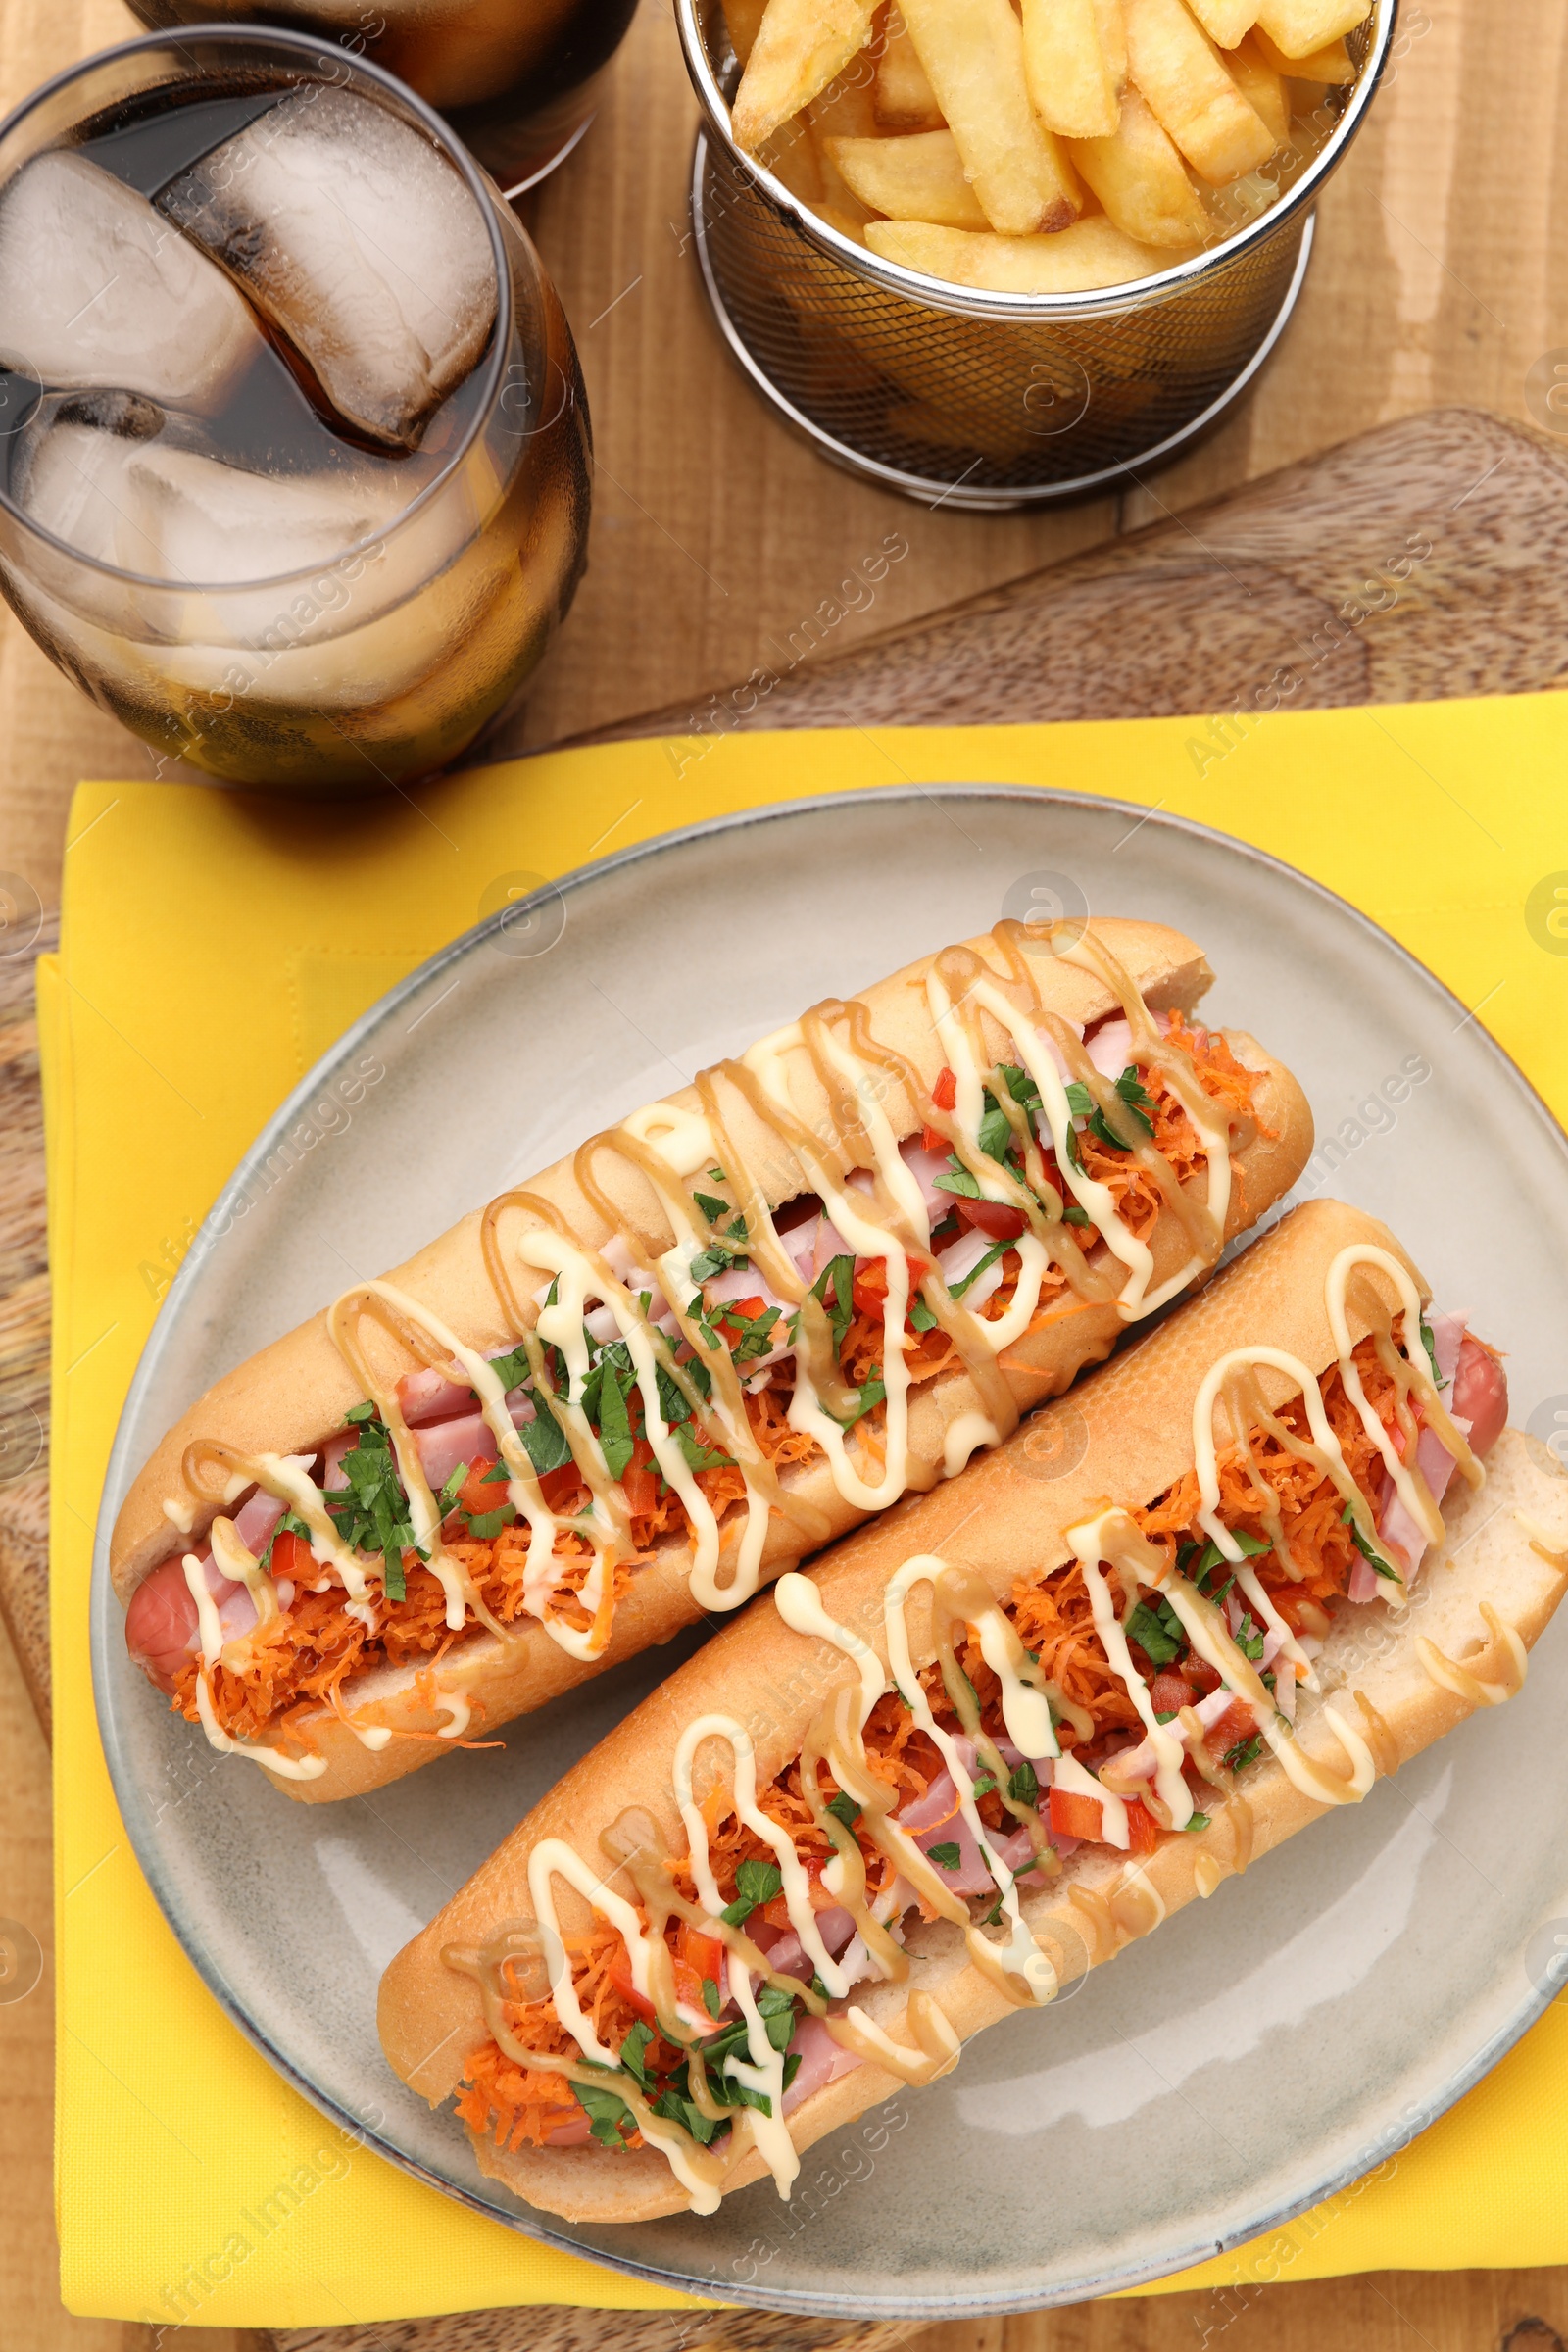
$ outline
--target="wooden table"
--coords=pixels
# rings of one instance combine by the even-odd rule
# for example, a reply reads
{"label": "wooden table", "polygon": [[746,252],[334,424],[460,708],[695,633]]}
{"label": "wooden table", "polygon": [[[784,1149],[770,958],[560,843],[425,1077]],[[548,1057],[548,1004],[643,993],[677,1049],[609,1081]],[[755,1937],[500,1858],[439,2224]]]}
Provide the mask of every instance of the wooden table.
{"label": "wooden table", "polygon": [[[705,315],[687,231],[685,188],[695,116],[664,0],[644,0],[604,115],[576,156],[532,204],[531,223],[576,328],[595,417],[599,462],[591,570],[532,701],[498,748],[518,749],[606,728],[653,707],[687,707],[778,654],[886,532],[903,532],[910,551],[859,608],[833,622],[818,659],[832,660],[919,615],[1167,515],[1380,422],[1455,401],[1525,421],[1531,366],[1568,344],[1568,172],[1563,171],[1568,17],[1559,0],[1407,0],[1390,83],[1321,210],[1317,250],[1300,307],[1253,401],[1201,450],[1124,494],[1056,513],[991,518],[915,509],[827,470],[768,418],[730,368]],[[505,2340],[550,2352],[609,2343],[637,2352],[709,2342],[732,2347],[919,2342],[922,2352],[1162,2352],[1223,2339],[1226,2352],[1432,2347],[1432,2352],[1560,2352],[1568,2327],[1568,2273],[1388,2277],[1257,2290],[1250,2300],[1185,2295],[932,2330],[858,2330],[737,2315],[685,2337],[667,2322],[541,2313]],[[65,2316],[55,2296],[49,2172],[52,2027],[47,1976],[28,1999],[0,2007],[0,2340],[9,2352],[155,2352],[148,2329]],[[68,687],[7,615],[0,626],[0,864],[56,905],[70,791],[80,775],[150,774],[150,755]],[[50,1942],[47,1749],[13,1654],[0,1640],[0,1911]],[[118,0],[0,0],[0,103],[8,106],[48,74],[134,29]],[[356,2352],[493,2352],[498,2324],[474,2318],[353,2331]],[[344,2352],[344,2332],[263,2339],[188,2330],[189,2352]]]}

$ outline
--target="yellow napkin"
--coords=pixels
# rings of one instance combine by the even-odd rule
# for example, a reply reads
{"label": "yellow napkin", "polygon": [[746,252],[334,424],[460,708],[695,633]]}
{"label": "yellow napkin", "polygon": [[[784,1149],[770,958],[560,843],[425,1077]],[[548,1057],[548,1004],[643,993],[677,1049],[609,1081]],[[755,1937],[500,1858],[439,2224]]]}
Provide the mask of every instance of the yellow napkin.
{"label": "yellow napkin", "polygon": [[[65,2302],[77,2313],[221,2327],[302,2327],[536,2301],[645,2308],[679,2302],[472,2216],[345,2140],[270,2070],[215,2007],[166,1928],[123,1838],[98,1741],[84,1637],[93,1522],[116,1418],[159,1301],[199,1221],[261,1123],[344,1025],[398,977],[505,899],[508,877],[555,874],[632,841],[716,812],[830,790],[957,778],[1065,787],[1190,814],[1276,853],[1356,903],[1436,970],[1481,1016],[1561,1114],[1568,1110],[1568,1023],[1562,1019],[1568,862],[1558,816],[1568,758],[1568,698],[1546,697],[1270,716],[1247,734],[1191,719],[1003,729],[813,733],[617,746],[473,772],[380,806],[312,811],[210,789],[126,783],[81,786],[71,814],[62,954],[40,967],[54,1284],[53,1570],[59,2004],[58,2200]],[[1560,2002],[1484,2084],[1411,2147],[1389,2153],[1370,2179],[1262,2243],[1166,2283],[1226,2285],[1373,2268],[1547,2264],[1568,2260],[1568,2011]]]}

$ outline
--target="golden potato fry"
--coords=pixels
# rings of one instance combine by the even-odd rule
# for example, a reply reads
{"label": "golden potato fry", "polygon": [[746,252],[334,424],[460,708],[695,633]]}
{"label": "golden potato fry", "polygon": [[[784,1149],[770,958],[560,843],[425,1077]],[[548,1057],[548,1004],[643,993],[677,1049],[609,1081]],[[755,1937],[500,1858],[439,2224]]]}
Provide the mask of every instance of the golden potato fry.
{"label": "golden potato fry", "polygon": [[1208,230],[1208,218],[1178,152],[1135,86],[1129,84],[1123,95],[1117,131],[1108,137],[1069,144],[1073,163],[1116,228],[1139,243],[1164,248],[1193,248],[1202,243]]}
{"label": "golden potato fry", "polygon": [[766,0],[723,0],[723,15],[732,49],[743,70],[748,62],[766,5]]}
{"label": "golden potato fry", "polygon": [[948,124],[956,138],[973,190],[991,225],[1004,236],[1064,229],[1080,209],[1078,184],[1062,150],[1033,113],[1025,84],[1022,29],[1008,0],[901,0],[905,21]]}
{"label": "golden potato fry", "polygon": [[1226,67],[1245,99],[1252,106],[1272,134],[1276,147],[1285,143],[1290,134],[1290,107],[1281,74],[1266,62],[1252,37],[1249,36],[1226,53]]}
{"label": "golden potato fry", "polygon": [[1101,44],[1095,0],[1022,0],[1022,22],[1027,88],[1037,116],[1050,131],[1066,138],[1084,139],[1109,135],[1117,126],[1118,99]]}
{"label": "golden potato fry", "polygon": [[738,145],[755,154],[778,126],[824,90],[866,43],[870,32],[875,0],[768,0],[733,105],[732,127]]}
{"label": "golden potato fry", "polygon": [[1278,50],[1298,64],[1318,49],[1325,48],[1364,22],[1371,10],[1371,0],[1262,0],[1255,20]]}
{"label": "golden potato fry", "polygon": [[783,124],[768,144],[760,160],[794,196],[814,209],[825,200],[822,163],[806,118],[796,117]]}
{"label": "golden potato fry", "polygon": [[1126,36],[1122,0],[1095,0],[1097,24],[1102,52],[1114,89],[1118,98],[1126,85],[1128,74]]}
{"label": "golden potato fry", "polygon": [[877,120],[884,127],[899,131],[928,130],[942,127],[941,109],[900,12],[890,6],[884,29],[884,44],[875,76],[874,103]]}
{"label": "golden potato fry", "polygon": [[1256,168],[1273,152],[1275,140],[1254,108],[1245,99],[1209,41],[1180,0],[1125,0],[1130,76],[1164,128],[1199,172],[1213,185],[1221,185]]}
{"label": "golden potato fry", "polygon": [[1261,0],[1186,0],[1192,13],[1208,35],[1222,50],[1232,50],[1256,21]]}
{"label": "golden potato fry", "polygon": [[1307,55],[1293,60],[1273,43],[1260,24],[1254,26],[1250,38],[1266,64],[1283,76],[1337,86],[1347,85],[1355,80],[1357,70],[1343,38]]}
{"label": "golden potato fry", "polygon": [[961,158],[952,132],[944,130],[892,137],[868,138],[834,137],[825,141],[828,153],[850,190],[871,211],[895,220],[921,221],[961,228],[987,229],[989,222],[963,173]]}
{"label": "golden potato fry", "polygon": [[858,208],[853,215],[842,207],[828,202],[811,204],[810,209],[826,223],[853,241],[864,244],[864,222]]}
{"label": "golden potato fry", "polygon": [[870,221],[864,231],[866,246],[886,260],[957,284],[1004,293],[1080,292],[1144,277],[1170,266],[1169,250],[1153,250],[1124,236],[1108,219],[1094,217],[1055,233],[1015,236],[975,233],[929,223]]}

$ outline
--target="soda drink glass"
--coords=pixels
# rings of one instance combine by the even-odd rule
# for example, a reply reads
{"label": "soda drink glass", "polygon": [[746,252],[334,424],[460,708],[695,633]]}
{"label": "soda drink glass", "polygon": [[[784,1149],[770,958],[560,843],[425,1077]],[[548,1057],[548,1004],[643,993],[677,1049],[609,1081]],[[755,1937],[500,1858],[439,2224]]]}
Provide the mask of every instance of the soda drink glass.
{"label": "soda drink glass", "polygon": [[373,793],[445,764],[465,750],[531,673],[569,603],[583,565],[589,500],[588,415],[571,336],[535,251],[506,205],[434,112],[376,66],[296,32],[213,27],[179,39],[144,35],[56,77],[0,124],[0,588],[35,639],[68,675],[156,750],[236,782],[304,793]]}
{"label": "soda drink glass", "polygon": [[167,28],[239,21],[302,29],[376,61],[436,108],[509,197],[520,194],[546,176],[576,146],[596,113],[611,60],[629,27],[638,0],[129,0],[134,14],[151,28]]}

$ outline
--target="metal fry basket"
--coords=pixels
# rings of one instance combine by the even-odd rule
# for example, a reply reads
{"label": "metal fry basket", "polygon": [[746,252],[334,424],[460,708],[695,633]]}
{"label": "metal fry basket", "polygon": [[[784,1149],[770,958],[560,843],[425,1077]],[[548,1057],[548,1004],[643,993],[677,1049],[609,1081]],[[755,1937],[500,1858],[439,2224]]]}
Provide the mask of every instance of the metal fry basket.
{"label": "metal fry basket", "polygon": [[928,503],[994,511],[1089,493],[1167,460],[1212,425],[1251,383],[1279,338],[1301,287],[1312,245],[1312,202],[1358,128],[1389,54],[1398,0],[1376,0],[1371,17],[1348,39],[1357,78],[1324,97],[1333,118],[1319,150],[1306,161],[1287,149],[1276,201],[1214,246],[1149,278],[1089,293],[1014,296],[971,290],[888,263],[818,217],[762,163],[742,153],[730,135],[728,102],[740,77],[719,0],[675,0],[679,35],[708,126],[698,134],[691,190],[698,264],[719,326],[735,358],[773,411],[825,457],[859,475]]}

